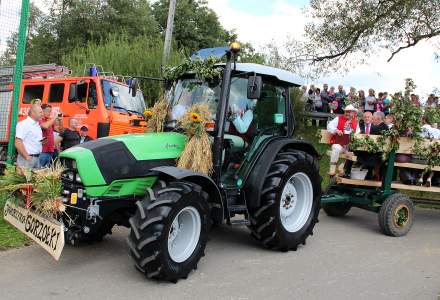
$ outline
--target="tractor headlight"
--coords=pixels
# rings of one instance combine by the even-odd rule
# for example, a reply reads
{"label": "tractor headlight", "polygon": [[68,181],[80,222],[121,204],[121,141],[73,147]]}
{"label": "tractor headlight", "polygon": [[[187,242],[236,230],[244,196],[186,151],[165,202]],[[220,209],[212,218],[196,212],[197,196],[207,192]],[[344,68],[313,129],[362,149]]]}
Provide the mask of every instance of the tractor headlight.
{"label": "tractor headlight", "polygon": [[73,182],[75,177],[73,172],[68,171],[68,172],[63,173],[62,177],[67,180]]}
{"label": "tractor headlight", "polygon": [[82,183],[82,182],[81,178],[79,174],[76,174],[75,179],[76,182],[78,183]]}

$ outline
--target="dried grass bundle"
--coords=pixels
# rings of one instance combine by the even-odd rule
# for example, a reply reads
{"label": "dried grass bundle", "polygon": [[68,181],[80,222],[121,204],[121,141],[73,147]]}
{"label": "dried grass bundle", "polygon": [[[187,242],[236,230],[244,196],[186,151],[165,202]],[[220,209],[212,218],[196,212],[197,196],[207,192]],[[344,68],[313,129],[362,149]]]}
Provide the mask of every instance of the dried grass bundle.
{"label": "dried grass bundle", "polygon": [[19,169],[14,166],[7,165],[5,171],[4,169],[4,174],[0,179],[0,191],[8,192],[12,194],[13,193],[19,190],[28,186],[28,184],[29,180],[27,178],[31,176],[24,176],[26,175],[22,172],[26,172],[30,173],[30,170],[25,170]]}
{"label": "dried grass bundle", "polygon": [[165,98],[165,97],[162,96],[160,100],[154,104],[153,108],[145,110],[145,115],[147,119],[148,124],[147,122],[146,132],[162,132],[163,130],[164,122],[166,118],[168,110],[168,103]]}
{"label": "dried grass bundle", "polygon": [[60,177],[61,179],[61,174],[64,170],[63,166],[59,163],[53,164],[53,166],[35,171],[33,176],[34,182],[33,187],[33,191],[31,195],[31,204],[35,209],[39,213],[46,217],[55,217],[64,209],[61,199],[61,195],[62,187]]}
{"label": "dried grass bundle", "polygon": [[195,104],[190,108],[188,113],[178,120],[179,125],[184,129],[188,137],[188,141],[178,161],[177,167],[184,168],[209,175],[212,173],[212,152],[210,138],[205,129],[205,124],[212,121],[210,112],[207,104]]}

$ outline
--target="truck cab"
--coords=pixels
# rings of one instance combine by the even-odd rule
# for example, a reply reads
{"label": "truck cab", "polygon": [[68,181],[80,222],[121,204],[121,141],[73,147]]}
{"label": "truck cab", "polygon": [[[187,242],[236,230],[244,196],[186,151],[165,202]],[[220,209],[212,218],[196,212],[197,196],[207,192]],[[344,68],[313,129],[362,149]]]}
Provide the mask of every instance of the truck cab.
{"label": "truck cab", "polygon": [[[63,124],[64,128],[68,127],[69,118],[74,118],[78,119],[78,131],[81,126],[86,126],[90,137],[94,139],[107,136],[144,132],[146,124],[143,114],[145,108],[145,104],[142,92],[138,90],[133,98],[129,85],[117,76],[105,76],[98,73],[88,74],[93,76],[70,77],[70,72],[67,68],[55,65],[25,66],[19,101],[19,121],[25,119],[34,99],[38,99],[52,106],[54,113],[63,113]],[[13,86],[11,81],[4,80],[0,86],[0,161],[4,160],[2,153],[6,152],[10,129],[9,125],[12,103]],[[6,75],[0,73],[0,77],[5,79]]]}

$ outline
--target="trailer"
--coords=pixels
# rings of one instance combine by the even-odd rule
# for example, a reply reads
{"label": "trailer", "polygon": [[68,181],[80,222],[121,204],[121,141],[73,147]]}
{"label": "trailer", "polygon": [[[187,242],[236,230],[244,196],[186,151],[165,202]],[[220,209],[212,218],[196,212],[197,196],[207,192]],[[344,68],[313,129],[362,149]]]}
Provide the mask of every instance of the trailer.
{"label": "trailer", "polygon": [[[347,214],[352,207],[356,207],[378,213],[378,217],[379,225],[383,233],[390,236],[404,236],[409,232],[412,226],[414,217],[414,201],[406,194],[401,191],[412,191],[433,193],[440,194],[440,187],[436,186],[424,186],[404,184],[396,180],[396,173],[398,168],[413,169],[422,171],[428,166],[424,164],[408,162],[396,162],[396,154],[413,154],[412,149],[415,142],[409,138],[403,137],[399,139],[399,150],[390,153],[384,162],[385,172],[381,181],[353,179],[348,178],[338,175],[333,177],[325,193],[321,199],[321,206],[328,215],[334,217],[341,217]],[[321,139],[320,143],[326,144],[330,144],[331,134],[326,130],[321,130]],[[357,161],[356,155],[341,154],[339,159]],[[435,200],[418,200],[417,203],[436,204]],[[434,172],[440,172],[440,166],[436,166],[431,170]],[[425,145],[435,142],[428,140],[424,140]],[[379,136],[369,135],[372,140]],[[360,134],[355,136],[361,137],[365,135]]]}

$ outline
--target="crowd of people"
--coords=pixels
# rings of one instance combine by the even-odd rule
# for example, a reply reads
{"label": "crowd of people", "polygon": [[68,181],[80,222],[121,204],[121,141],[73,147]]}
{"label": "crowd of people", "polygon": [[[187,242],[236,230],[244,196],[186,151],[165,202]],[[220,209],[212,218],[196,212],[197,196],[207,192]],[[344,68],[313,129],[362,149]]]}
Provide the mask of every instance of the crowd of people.
{"label": "crowd of people", "polygon": [[[350,104],[344,107],[343,113],[337,116],[327,124],[327,129],[332,135],[331,142],[331,150],[329,176],[335,176],[337,171],[337,164],[340,154],[353,155],[348,149],[351,134],[356,133],[368,135],[381,135],[388,130],[393,127],[394,118],[392,113],[385,114],[382,110],[373,111],[365,109],[362,114],[362,119],[358,121],[359,110]],[[367,169],[366,179],[379,181],[382,179],[383,169],[382,159],[380,153],[370,153],[363,151],[356,151],[357,163],[361,168]],[[437,124],[430,124],[424,119],[422,129],[421,136],[425,138],[434,139],[440,139],[440,129],[437,128]],[[409,170],[402,170],[400,173],[400,178],[402,182],[409,184],[423,183],[423,175],[417,179],[417,174]],[[346,177],[350,177],[353,164],[352,160],[348,160],[340,167],[338,172],[340,176]],[[427,184],[431,185],[431,180],[435,174],[431,172],[426,180]]]}
{"label": "crowd of people", "polygon": [[[362,111],[367,111],[372,113],[377,112],[382,112],[386,115],[392,113],[392,108],[393,106],[392,99],[387,92],[382,92],[376,93],[375,89],[369,88],[367,95],[364,90],[357,91],[355,96],[351,93],[355,90],[350,88],[350,92],[347,93],[342,85],[339,85],[337,90],[332,86],[329,88],[328,84],[324,84],[322,90],[314,85],[306,86],[302,86],[302,95],[301,99],[304,103],[308,104],[309,110],[320,112],[334,113],[338,113],[342,114],[346,105],[349,103],[357,107]],[[429,108],[435,108],[439,107],[439,98],[433,94],[430,94],[425,101],[421,101],[420,96],[412,93],[411,99],[417,106]]]}
{"label": "crowd of people", "polygon": [[68,128],[63,128],[63,114],[53,112],[51,104],[42,104],[41,100],[37,99],[33,101],[28,113],[28,117],[18,123],[16,127],[15,144],[18,153],[17,158],[17,166],[24,168],[35,169],[46,167],[51,165],[57,157],[59,152],[79,144],[92,140],[88,135],[88,128],[82,125],[78,133],[78,120],[74,118],[69,118],[68,123]]}

